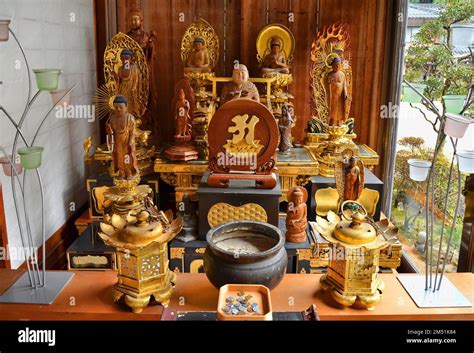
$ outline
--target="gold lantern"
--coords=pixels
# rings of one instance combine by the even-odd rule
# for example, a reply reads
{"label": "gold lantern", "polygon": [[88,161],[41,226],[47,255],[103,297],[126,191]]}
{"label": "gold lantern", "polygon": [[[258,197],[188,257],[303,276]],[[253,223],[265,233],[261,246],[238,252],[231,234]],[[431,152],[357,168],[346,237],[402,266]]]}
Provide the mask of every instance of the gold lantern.
{"label": "gold lantern", "polygon": [[181,217],[167,223],[155,219],[146,211],[142,211],[135,217],[129,215],[126,220],[121,216],[114,214],[111,218],[110,224],[101,222],[101,230],[99,234],[106,244],[116,248],[118,268],[118,281],[114,288],[114,301],[119,301],[124,295],[124,301],[135,313],[139,313],[149,304],[151,296],[164,306],[168,306],[177,275],[169,270],[168,243],[181,231],[183,222]]}
{"label": "gold lantern", "polygon": [[384,285],[378,273],[379,267],[380,250],[389,244],[367,220],[365,215],[358,212],[353,213],[348,220],[343,220],[333,212],[329,211],[327,220],[318,216],[316,222],[311,225],[330,243],[331,251],[327,272],[321,279],[321,287],[323,291],[331,289],[331,294],[335,301],[343,306],[351,306],[357,301],[368,310],[373,310],[376,304],[380,301]]}

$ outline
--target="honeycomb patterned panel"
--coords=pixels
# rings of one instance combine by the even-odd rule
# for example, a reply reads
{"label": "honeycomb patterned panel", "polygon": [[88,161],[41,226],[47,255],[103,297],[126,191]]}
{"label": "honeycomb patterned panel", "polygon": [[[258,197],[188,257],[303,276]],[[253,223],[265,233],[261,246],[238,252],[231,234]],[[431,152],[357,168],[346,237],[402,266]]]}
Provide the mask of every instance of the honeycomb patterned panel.
{"label": "honeycomb patterned panel", "polygon": [[252,203],[248,203],[238,207],[225,203],[217,203],[211,207],[209,211],[207,216],[210,227],[213,228],[221,224],[233,221],[244,220],[267,222],[268,217],[266,212],[264,208],[258,204]]}

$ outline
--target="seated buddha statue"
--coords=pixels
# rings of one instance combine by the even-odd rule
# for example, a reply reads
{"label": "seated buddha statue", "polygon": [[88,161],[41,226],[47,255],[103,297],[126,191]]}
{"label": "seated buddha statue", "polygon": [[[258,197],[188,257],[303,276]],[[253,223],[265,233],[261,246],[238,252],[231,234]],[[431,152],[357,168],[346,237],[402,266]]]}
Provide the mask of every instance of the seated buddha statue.
{"label": "seated buddha statue", "polygon": [[307,218],[307,206],[305,200],[305,195],[300,186],[296,186],[289,190],[288,201],[288,205],[286,221],[286,241],[294,243],[299,243],[304,242],[306,238]]}
{"label": "seated buddha statue", "polygon": [[290,72],[284,53],[281,50],[282,41],[280,37],[274,36],[276,37],[272,37],[270,45],[270,52],[264,58],[262,65],[262,75],[265,76],[281,73],[284,74],[289,74]]}
{"label": "seated buddha statue", "polygon": [[245,65],[239,64],[234,67],[232,78],[232,81],[225,84],[221,94],[221,105],[231,100],[238,99],[250,99],[255,101],[260,102],[260,99],[258,90],[254,83],[248,81],[249,75],[247,67]]}
{"label": "seated buddha statue", "polygon": [[212,71],[212,68],[210,62],[209,55],[208,51],[205,46],[205,42],[203,38],[197,37],[193,42],[193,49],[188,58],[184,70],[185,73],[208,73]]}

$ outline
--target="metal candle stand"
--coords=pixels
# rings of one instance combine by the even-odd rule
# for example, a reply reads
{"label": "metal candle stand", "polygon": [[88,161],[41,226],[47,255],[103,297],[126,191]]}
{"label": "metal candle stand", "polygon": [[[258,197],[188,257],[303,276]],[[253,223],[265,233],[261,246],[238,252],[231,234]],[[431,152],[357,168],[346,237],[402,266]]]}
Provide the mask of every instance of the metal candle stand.
{"label": "metal candle stand", "polygon": [[[25,61],[28,77],[28,99],[18,124],[4,108],[0,105],[0,109],[15,127],[16,131],[10,159],[4,148],[0,146],[0,150],[6,157],[11,167],[12,173],[11,185],[15,209],[22,245],[25,251],[25,259],[27,272],[22,275],[15,283],[0,296],[0,303],[52,304],[55,299],[70,280],[74,274],[69,272],[62,272],[46,271],[45,217],[44,216],[44,190],[40,172],[38,168],[35,168],[36,175],[40,190],[41,200],[42,255],[41,271],[38,261],[38,257],[35,251],[30,251],[35,249],[31,231],[29,213],[26,204],[25,192],[26,168],[23,177],[21,181],[15,166],[18,139],[21,138],[27,148],[33,146],[40,130],[51,112],[62,100],[65,96],[71,92],[75,85],[65,92],[59,101],[57,101],[44,117],[38,127],[30,144],[29,145],[21,129],[27,114],[35,101],[41,92],[41,89],[31,98],[31,77],[30,68],[24,50],[13,31],[9,28],[9,32],[17,43]],[[15,180],[20,187],[22,199],[24,216],[26,227],[26,236],[22,227],[21,216]]]}
{"label": "metal candle stand", "polygon": [[[440,124],[435,148],[433,158],[428,174],[426,190],[426,205],[425,203],[426,222],[425,262],[426,262],[425,284],[424,289],[421,285],[422,275],[415,276],[409,275],[399,275],[398,279],[418,307],[471,307],[472,305],[458,289],[446,277],[443,283],[448,255],[450,250],[457,217],[459,212],[459,208],[461,193],[461,172],[457,163],[458,173],[457,181],[458,183],[456,206],[452,224],[449,230],[449,236],[447,240],[447,246],[441,271],[439,271],[444,234],[444,229],[446,222],[446,212],[443,216],[438,253],[436,264],[436,273],[433,280],[433,249],[434,227],[434,183],[436,175],[436,163],[440,152],[447,136],[445,133],[444,128],[446,121],[446,115],[440,113],[434,104],[409,83],[405,81],[406,84],[421,96],[424,101],[430,106],[432,111],[436,114]],[[446,211],[451,186],[451,182],[454,165],[454,158],[457,152],[457,148],[458,138],[449,137],[454,150],[451,161],[444,208]]]}

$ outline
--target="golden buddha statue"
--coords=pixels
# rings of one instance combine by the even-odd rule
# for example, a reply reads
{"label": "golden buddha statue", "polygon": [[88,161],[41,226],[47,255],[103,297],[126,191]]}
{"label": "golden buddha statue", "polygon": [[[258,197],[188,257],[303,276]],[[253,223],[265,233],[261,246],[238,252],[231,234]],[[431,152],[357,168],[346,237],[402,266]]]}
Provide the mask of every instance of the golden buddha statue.
{"label": "golden buddha statue", "polygon": [[112,152],[113,168],[114,173],[118,173],[118,179],[131,179],[139,175],[137,163],[134,132],[135,132],[135,119],[133,115],[128,112],[128,103],[126,98],[121,95],[117,95],[113,101],[114,110],[111,114],[106,124],[107,139]]}
{"label": "golden buddha statue", "polygon": [[254,83],[248,81],[249,77],[248,69],[245,65],[239,64],[234,66],[232,78],[232,82],[226,83],[222,91],[221,96],[221,104],[225,104],[227,102],[231,100],[240,99],[247,99],[254,100],[260,103],[260,99],[258,90]]}
{"label": "golden buddha statue", "polygon": [[139,115],[139,104],[138,89],[140,73],[138,68],[135,64],[133,59],[134,55],[130,49],[126,48],[121,51],[120,58],[122,64],[115,73],[115,79],[118,84],[118,94],[124,96],[128,102],[128,111],[135,115]]}
{"label": "golden buddha statue", "polygon": [[334,126],[340,126],[348,119],[349,109],[346,109],[346,104],[348,97],[345,74],[341,69],[342,63],[340,58],[336,56],[331,63],[332,71],[328,73],[327,80],[329,95],[328,103],[329,113],[328,115],[329,125]]}
{"label": "golden buddha statue", "polygon": [[148,62],[152,61],[153,55],[154,43],[156,35],[154,31],[147,32],[143,30],[143,14],[139,5],[140,4],[135,4],[132,8],[130,12],[130,20],[131,28],[127,35],[136,41],[142,49]]}
{"label": "golden buddha statue", "polygon": [[271,40],[270,47],[270,52],[264,57],[262,65],[262,76],[267,77],[270,75],[281,73],[285,74],[289,74],[290,72],[285,55],[281,50],[282,43],[282,39],[278,36],[274,36]]}
{"label": "golden buddha statue", "polygon": [[188,58],[185,64],[184,73],[208,73],[212,71],[212,67],[210,61],[209,54],[207,48],[205,47],[205,43],[204,39],[200,37],[196,37],[193,43],[193,49]]}

